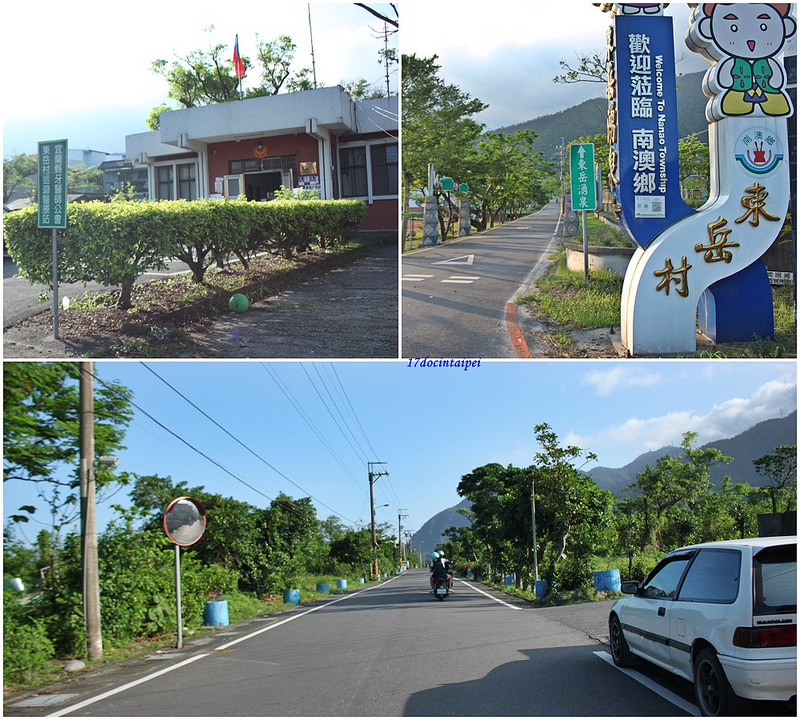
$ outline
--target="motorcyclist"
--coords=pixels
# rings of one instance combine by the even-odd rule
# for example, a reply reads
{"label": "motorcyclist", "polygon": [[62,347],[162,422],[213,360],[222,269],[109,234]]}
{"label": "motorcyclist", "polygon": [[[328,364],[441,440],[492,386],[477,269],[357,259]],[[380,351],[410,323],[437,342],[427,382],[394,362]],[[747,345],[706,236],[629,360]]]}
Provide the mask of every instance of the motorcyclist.
{"label": "motorcyclist", "polygon": [[439,553],[434,551],[431,554],[432,561],[429,567],[431,573],[430,582],[432,591],[434,587],[435,580],[442,579],[446,580],[448,589],[452,589],[452,578],[451,563],[445,556],[443,552]]}

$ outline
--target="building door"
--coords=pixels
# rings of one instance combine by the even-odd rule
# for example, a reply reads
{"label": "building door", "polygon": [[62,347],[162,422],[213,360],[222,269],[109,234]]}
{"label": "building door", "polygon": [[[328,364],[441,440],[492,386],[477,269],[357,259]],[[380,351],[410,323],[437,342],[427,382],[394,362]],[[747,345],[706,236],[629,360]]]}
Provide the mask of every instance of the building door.
{"label": "building door", "polygon": [[259,201],[265,201],[274,199],[275,191],[281,187],[282,183],[282,174],[280,170],[245,174],[245,193],[248,200]]}

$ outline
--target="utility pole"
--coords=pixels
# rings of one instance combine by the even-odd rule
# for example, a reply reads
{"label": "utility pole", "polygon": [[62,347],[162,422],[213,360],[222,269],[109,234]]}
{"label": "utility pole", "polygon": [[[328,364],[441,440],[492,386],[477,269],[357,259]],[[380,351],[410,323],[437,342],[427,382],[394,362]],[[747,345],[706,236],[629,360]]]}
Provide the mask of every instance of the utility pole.
{"label": "utility pole", "polygon": [[398,548],[400,552],[401,556],[401,560],[405,558],[405,554],[403,549],[402,534],[402,527],[401,522],[403,518],[407,518],[408,516],[401,513],[407,509],[398,508]]}
{"label": "utility pole", "polygon": [[99,659],[103,654],[101,624],[99,584],[96,519],[95,484],[94,404],[93,399],[93,361],[80,362],[79,408],[80,488],[83,594],[83,605],[87,656],[89,660]]}
{"label": "utility pole", "polygon": [[373,552],[373,560],[372,577],[377,578],[379,574],[378,561],[378,546],[376,534],[374,497],[373,486],[375,481],[380,477],[389,475],[389,471],[374,472],[373,465],[387,464],[378,460],[373,462],[368,462],[368,472],[370,495],[371,517],[371,529]]}

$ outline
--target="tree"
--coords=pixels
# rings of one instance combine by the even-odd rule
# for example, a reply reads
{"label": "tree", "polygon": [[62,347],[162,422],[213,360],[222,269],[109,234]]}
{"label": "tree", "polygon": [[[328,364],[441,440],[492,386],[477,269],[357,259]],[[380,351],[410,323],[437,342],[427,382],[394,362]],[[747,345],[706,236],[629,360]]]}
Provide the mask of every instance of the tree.
{"label": "tree", "polygon": [[277,94],[285,87],[290,92],[312,89],[311,72],[310,68],[302,68],[296,72],[292,72],[291,68],[296,50],[296,45],[288,35],[282,35],[275,39],[270,41],[259,40],[257,46],[257,57],[260,64],[261,84],[247,92],[247,97],[254,97]]}
{"label": "tree", "polygon": [[441,66],[436,63],[437,55],[424,59],[413,54],[402,57],[402,97],[403,157],[402,161],[403,207],[407,207],[412,191],[426,186],[428,181],[428,164],[432,162],[436,169],[457,179],[465,177],[475,166],[477,157],[476,144],[484,126],[471,117],[489,107],[453,84],[448,84],[437,75]]}
{"label": "tree", "polygon": [[608,82],[606,57],[597,51],[593,51],[578,58],[578,65],[576,69],[569,65],[570,64],[562,59],[559,63],[564,73],[553,78],[553,83],[564,83],[569,84],[581,82],[604,83]]}
{"label": "tree", "polygon": [[[185,108],[190,108],[240,99],[239,88],[240,83],[233,66],[232,55],[225,43],[218,43],[207,50],[196,49],[169,64],[166,59],[156,59],[152,64],[152,70],[167,81],[169,89],[168,96]],[[294,71],[291,68],[297,46],[288,35],[282,35],[272,40],[258,40],[256,51],[257,63],[253,64],[247,56],[241,56],[245,69],[258,68],[262,81],[246,91],[247,98],[278,94],[281,90],[296,91],[312,88],[309,67]],[[167,108],[163,104],[152,110],[147,123],[153,130],[160,121],[160,114]],[[213,26],[206,31],[212,33]]]}
{"label": "tree", "polygon": [[355,3],[356,6],[360,7],[381,20],[398,29],[399,25],[397,18],[398,14],[396,6],[393,2],[389,4],[393,11],[395,18],[391,17],[387,14],[374,9],[363,3]]}
{"label": "tree", "polygon": [[[34,483],[39,488],[49,486],[71,492],[79,485],[77,461],[79,454],[79,408],[76,364],[63,363],[4,363],[4,452],[3,461],[4,481],[15,480]],[[130,390],[114,382],[102,382],[95,390],[95,448],[98,456],[111,455],[124,448],[123,441],[126,427],[133,417],[130,400],[132,394]],[[98,468],[95,479],[99,491],[115,482],[128,482],[125,473],[117,475],[106,469]],[[14,516],[14,520],[22,522],[36,510],[27,505],[24,516]]]}
{"label": "tree", "polygon": [[796,507],[797,445],[783,445],[777,446],[772,453],[761,457],[753,461],[757,473],[766,478],[768,482],[767,491],[770,497],[773,513],[779,512],[779,501],[784,502],[785,513]]}
{"label": "tree", "polygon": [[373,554],[371,530],[367,528],[363,528],[356,530],[348,530],[340,537],[331,541],[330,546],[330,557],[336,562],[348,565],[360,572],[365,577],[369,577],[371,570],[373,558]]}
{"label": "tree", "polygon": [[591,479],[579,472],[574,463],[582,457],[585,463],[596,459],[595,454],[572,445],[561,447],[557,436],[547,423],[535,425],[534,431],[542,450],[535,455],[535,481],[537,520],[537,533],[542,527],[540,551],[544,560],[545,551],[549,555],[545,577],[551,582],[555,576],[558,564],[569,555],[578,563],[586,564],[594,549],[610,542],[604,533],[611,527],[613,496],[609,491],[601,490]]}
{"label": "tree", "polygon": [[519,575],[530,558],[531,539],[530,508],[530,487],[526,470],[511,465],[505,466],[498,463],[491,463],[475,469],[461,478],[457,488],[459,495],[470,500],[473,519],[472,529],[475,549],[485,560],[491,572],[498,572],[512,569]]}
{"label": "tree", "polygon": [[36,187],[33,178],[38,170],[38,156],[34,154],[26,154],[22,153],[3,160],[3,204],[7,203],[14,194],[18,192],[24,196],[34,198]]}
{"label": "tree", "polygon": [[681,189],[688,189],[687,180],[691,178],[696,188],[708,192],[710,165],[708,144],[702,141],[693,133],[678,141],[679,171]]}
{"label": "tree", "polygon": [[658,458],[655,469],[649,464],[644,472],[637,474],[637,481],[633,486],[639,491],[644,515],[646,544],[651,545],[658,550],[666,544],[681,544],[685,539],[685,528],[681,531],[679,520],[682,511],[690,512],[712,492],[713,485],[709,479],[709,468],[716,463],[727,463],[733,460],[714,448],[700,449],[693,447],[698,437],[697,432],[685,432],[681,444],[685,456],[680,457],[665,455]]}

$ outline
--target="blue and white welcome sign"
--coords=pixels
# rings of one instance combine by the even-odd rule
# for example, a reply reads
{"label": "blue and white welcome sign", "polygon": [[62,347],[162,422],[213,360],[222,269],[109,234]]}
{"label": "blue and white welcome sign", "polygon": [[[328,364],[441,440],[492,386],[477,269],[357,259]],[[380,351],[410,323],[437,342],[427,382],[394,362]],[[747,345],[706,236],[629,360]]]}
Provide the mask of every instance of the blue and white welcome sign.
{"label": "blue and white welcome sign", "polygon": [[677,120],[671,19],[664,17],[656,4],[614,5],[615,21],[609,44],[609,142],[612,148],[611,167],[622,221],[640,246],[629,264],[623,288],[621,327],[622,342],[632,355],[694,353],[699,310],[700,329],[717,343],[771,336],[774,332],[771,288],[761,258],[780,232],[790,201],[786,119],[794,111],[784,90],[785,80],[781,59],[784,43],[797,29],[786,4],[699,4],[693,12],[686,41],[689,49],[701,53],[711,65],[702,87],[709,98],[706,113],[709,122],[710,200],[695,212],[680,197],[677,161]]}

